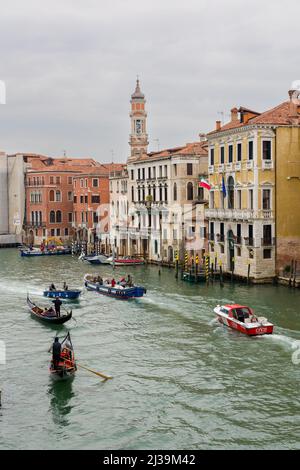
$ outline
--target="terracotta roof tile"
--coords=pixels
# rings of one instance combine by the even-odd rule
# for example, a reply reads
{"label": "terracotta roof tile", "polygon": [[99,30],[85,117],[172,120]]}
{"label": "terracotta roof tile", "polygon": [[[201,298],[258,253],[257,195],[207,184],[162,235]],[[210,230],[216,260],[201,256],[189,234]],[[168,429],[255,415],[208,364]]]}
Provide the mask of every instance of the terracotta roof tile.
{"label": "terracotta roof tile", "polygon": [[246,123],[241,123],[238,121],[233,121],[228,123],[223,126],[218,130],[211,131],[208,135],[211,135],[226,131],[231,129],[235,129],[251,125],[267,124],[274,125],[291,125],[290,112],[290,101],[285,101],[277,106],[258,115],[252,118]]}

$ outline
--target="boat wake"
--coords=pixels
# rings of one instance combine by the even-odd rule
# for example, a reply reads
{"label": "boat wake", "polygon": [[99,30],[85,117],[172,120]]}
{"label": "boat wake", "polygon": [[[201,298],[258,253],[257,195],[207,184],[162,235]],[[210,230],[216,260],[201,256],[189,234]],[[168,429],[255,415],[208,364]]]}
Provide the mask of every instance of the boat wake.
{"label": "boat wake", "polygon": [[280,334],[274,334],[270,335],[265,335],[260,337],[260,339],[262,339],[274,342],[281,345],[285,350],[289,352],[296,349],[300,348],[300,340],[287,336]]}

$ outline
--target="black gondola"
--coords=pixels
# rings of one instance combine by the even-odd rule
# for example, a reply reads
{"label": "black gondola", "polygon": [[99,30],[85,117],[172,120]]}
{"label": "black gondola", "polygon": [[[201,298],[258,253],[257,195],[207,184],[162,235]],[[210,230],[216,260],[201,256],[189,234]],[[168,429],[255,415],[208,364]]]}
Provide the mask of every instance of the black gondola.
{"label": "black gondola", "polygon": [[49,369],[50,375],[53,380],[64,380],[73,378],[77,369],[72,342],[71,341],[70,333],[68,332],[65,338],[61,342],[61,350],[60,359],[57,365],[54,368],[53,360],[51,360]]}
{"label": "black gondola", "polygon": [[32,316],[44,322],[52,324],[62,324],[66,322],[72,318],[72,310],[66,314],[59,317],[57,317],[55,311],[53,307],[47,308],[49,309],[45,308],[44,309],[39,307],[30,300],[29,296],[27,296],[27,304],[30,310]]}

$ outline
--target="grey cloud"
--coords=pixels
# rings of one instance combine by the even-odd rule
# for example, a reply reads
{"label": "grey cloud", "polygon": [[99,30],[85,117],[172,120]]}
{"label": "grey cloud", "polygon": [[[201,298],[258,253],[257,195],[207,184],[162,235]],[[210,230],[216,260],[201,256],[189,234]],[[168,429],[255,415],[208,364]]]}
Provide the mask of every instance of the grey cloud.
{"label": "grey cloud", "polygon": [[0,29],[1,79],[7,82],[7,105],[0,107],[0,130],[1,148],[7,151],[31,151],[58,156],[65,148],[70,156],[90,155],[102,161],[110,159],[114,148],[115,160],[124,161],[128,155],[129,113],[129,100],[135,84],[135,77],[138,72],[147,101],[150,148],[157,148],[154,139],[159,138],[161,148],[179,145],[197,139],[199,131],[211,131],[222,110],[228,113],[233,105],[244,105],[261,111],[287,99],[287,92],[292,80],[300,79],[298,67],[298,23],[300,5],[294,0],[285,5],[282,1],[200,1],[188,0],[184,4],[179,0],[151,1],[58,1],[46,2],[12,0],[1,9]]}

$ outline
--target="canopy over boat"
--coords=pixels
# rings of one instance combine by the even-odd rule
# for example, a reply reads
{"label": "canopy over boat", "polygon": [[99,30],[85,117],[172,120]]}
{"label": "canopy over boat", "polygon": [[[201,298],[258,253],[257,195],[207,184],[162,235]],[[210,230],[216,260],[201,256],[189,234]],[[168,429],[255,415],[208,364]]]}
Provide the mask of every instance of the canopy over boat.
{"label": "canopy over boat", "polygon": [[72,310],[71,310],[66,314],[59,317],[57,317],[54,309],[52,306],[48,308],[41,308],[39,307],[34,303],[30,300],[29,296],[27,296],[27,304],[33,317],[34,317],[44,322],[52,324],[62,324],[66,322],[72,318]]}
{"label": "canopy over boat", "polygon": [[71,254],[71,249],[68,248],[58,247],[52,250],[46,250],[46,249],[42,251],[41,249],[33,249],[25,248],[27,249],[22,248],[20,251],[20,255],[23,257],[32,257],[45,256],[64,255]]}
{"label": "canopy over boat", "polygon": [[229,304],[222,306],[218,305],[214,310],[217,315],[218,320],[223,324],[233,329],[235,329],[245,334],[252,336],[268,334],[272,334],[273,332],[274,325],[268,321],[265,317],[256,317],[250,307],[245,306],[238,304]]}
{"label": "canopy over boat", "polygon": [[60,358],[58,362],[54,364],[53,359],[51,360],[49,370],[51,378],[55,380],[64,380],[73,377],[77,369],[74,352],[73,346],[71,340],[70,333],[68,333],[61,342],[61,349]]}

